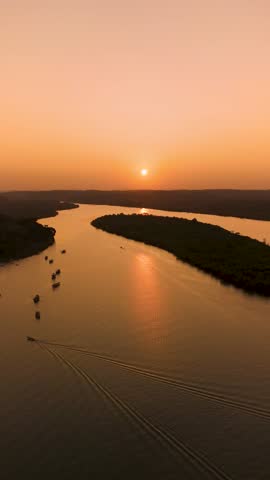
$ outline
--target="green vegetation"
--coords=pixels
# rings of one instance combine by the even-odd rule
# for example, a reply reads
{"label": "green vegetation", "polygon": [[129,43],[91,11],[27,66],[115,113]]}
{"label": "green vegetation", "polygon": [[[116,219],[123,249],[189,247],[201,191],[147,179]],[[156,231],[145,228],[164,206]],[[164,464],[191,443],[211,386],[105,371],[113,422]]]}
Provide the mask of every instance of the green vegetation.
{"label": "green vegetation", "polygon": [[121,215],[107,215],[96,219],[91,223],[96,228],[161,248],[173,254],[179,259],[192,265],[214,276],[224,282],[240,288],[248,292],[253,292],[270,297],[270,247],[262,242],[230,232],[220,227],[199,222],[195,219],[191,221],[189,220],[169,217],[119,214]]}
{"label": "green vegetation", "polygon": [[38,253],[54,243],[55,230],[53,228],[45,227],[37,223],[33,220],[17,220],[0,214],[0,262],[5,262],[30,256]]}

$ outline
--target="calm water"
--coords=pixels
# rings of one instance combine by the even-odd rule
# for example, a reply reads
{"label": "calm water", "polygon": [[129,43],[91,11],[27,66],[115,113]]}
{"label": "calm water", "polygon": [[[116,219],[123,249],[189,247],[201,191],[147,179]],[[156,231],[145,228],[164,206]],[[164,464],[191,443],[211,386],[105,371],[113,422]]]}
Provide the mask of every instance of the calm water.
{"label": "calm water", "polygon": [[[56,244],[40,255],[0,268],[1,368],[0,422],[1,428],[1,479],[29,478],[50,479],[215,479],[256,480],[270,478],[269,446],[270,438],[270,300],[247,295],[231,287],[221,285],[218,281],[179,261],[166,252],[96,230],[90,224],[90,220],[107,213],[137,211],[126,208],[85,205],[76,210],[64,211],[56,217],[43,221],[57,229]],[[193,214],[177,214],[182,217],[202,220],[270,242],[270,223]],[[62,269],[60,290],[52,291],[50,275],[58,267]],[[41,321],[35,320],[35,307],[31,299],[35,293],[41,294]],[[43,341],[38,344],[25,341],[28,334]],[[55,260],[51,266],[44,259],[45,253]],[[66,256],[59,253],[62,248],[67,248]]]}

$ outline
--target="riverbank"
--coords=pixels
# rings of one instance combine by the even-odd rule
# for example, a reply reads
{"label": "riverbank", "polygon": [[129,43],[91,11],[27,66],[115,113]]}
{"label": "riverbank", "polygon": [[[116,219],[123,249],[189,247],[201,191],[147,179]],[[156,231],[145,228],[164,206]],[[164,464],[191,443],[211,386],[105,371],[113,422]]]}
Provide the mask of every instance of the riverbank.
{"label": "riverbank", "polygon": [[153,246],[161,248],[173,254],[179,259],[199,269],[212,275],[223,282],[232,285],[250,293],[255,293],[266,296],[270,296],[270,247],[262,242],[229,231],[217,226],[199,222],[195,219],[189,220],[172,217],[164,217],[148,215],[108,215],[95,219],[91,224],[96,228],[134,240],[140,241]]}
{"label": "riverbank", "polygon": [[36,220],[56,216],[60,210],[64,210],[77,208],[80,206],[70,202],[59,201],[54,199],[42,199],[29,196],[23,192],[13,192],[13,195],[5,194],[0,194],[0,262],[3,263],[24,258],[39,253],[54,243],[55,230],[49,227],[40,225]]}
{"label": "riverbank", "polygon": [[[125,191],[79,190],[55,190],[53,191],[10,192],[0,195],[0,213],[1,211],[1,196],[11,203],[14,201],[29,201],[32,206],[46,202],[47,205],[62,201],[74,203],[99,205],[121,206],[135,208],[143,208],[176,212],[198,213],[203,214],[252,219],[270,221],[270,190],[129,190]],[[48,215],[42,215],[43,218]]]}
{"label": "riverbank", "polygon": [[6,193],[0,193],[0,214],[5,215],[14,219],[33,219],[35,220],[43,218],[53,217],[57,215],[58,211],[77,208],[79,206],[71,202],[65,201],[61,201],[61,199],[47,198],[40,197],[39,193],[33,192],[8,192]]}
{"label": "riverbank", "polygon": [[0,263],[4,263],[24,258],[39,253],[54,243],[55,229],[53,228],[43,226],[33,220],[16,220],[4,215],[0,215]]}

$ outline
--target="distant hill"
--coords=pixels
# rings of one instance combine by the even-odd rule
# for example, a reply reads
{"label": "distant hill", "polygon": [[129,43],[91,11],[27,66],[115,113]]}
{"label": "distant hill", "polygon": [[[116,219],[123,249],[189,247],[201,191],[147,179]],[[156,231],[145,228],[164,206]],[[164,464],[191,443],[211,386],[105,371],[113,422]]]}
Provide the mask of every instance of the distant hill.
{"label": "distant hill", "polygon": [[183,212],[200,213],[263,220],[270,220],[270,190],[141,190],[119,191],[83,190],[57,190],[53,191],[31,192],[7,192],[3,194],[6,200],[10,202],[30,201],[34,212],[37,207],[41,208],[40,202],[44,201],[48,202],[44,208],[49,210],[55,208],[60,200],[67,202],[78,203],[123,206],[140,208],[144,207],[154,209]]}
{"label": "distant hill", "polygon": [[77,208],[77,205],[69,202],[62,202],[56,199],[44,197],[38,193],[34,195],[32,192],[12,192],[8,193],[4,193],[0,194],[0,214],[7,215],[10,217],[18,219],[36,219],[56,216],[58,210]]}

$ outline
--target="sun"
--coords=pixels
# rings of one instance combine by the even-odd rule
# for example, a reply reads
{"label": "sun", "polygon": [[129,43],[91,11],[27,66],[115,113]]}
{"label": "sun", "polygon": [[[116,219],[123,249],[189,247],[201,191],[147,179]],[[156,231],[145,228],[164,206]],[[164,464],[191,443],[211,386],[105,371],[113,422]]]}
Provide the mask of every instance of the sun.
{"label": "sun", "polygon": [[148,174],[148,169],[144,168],[140,170],[142,171],[140,172],[142,176],[147,176]]}

